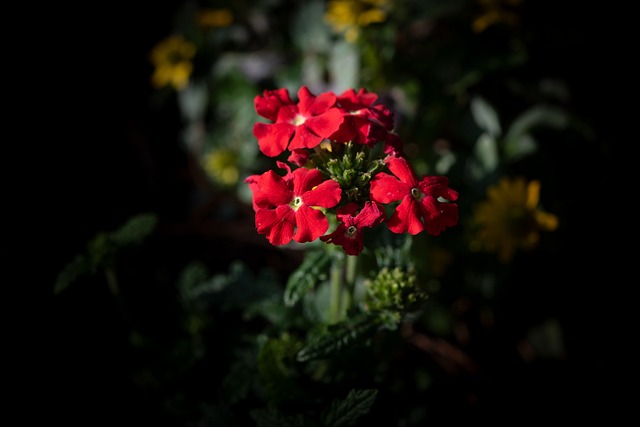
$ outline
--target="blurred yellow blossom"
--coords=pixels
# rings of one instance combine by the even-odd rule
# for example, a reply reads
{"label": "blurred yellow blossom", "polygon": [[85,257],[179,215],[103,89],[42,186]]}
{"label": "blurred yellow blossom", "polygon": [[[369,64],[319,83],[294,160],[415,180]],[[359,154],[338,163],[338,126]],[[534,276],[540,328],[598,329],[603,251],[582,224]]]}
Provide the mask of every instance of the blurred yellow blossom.
{"label": "blurred yellow blossom", "polygon": [[391,2],[388,0],[330,0],[327,6],[327,10],[324,16],[324,21],[332,28],[334,32],[344,34],[345,39],[350,42],[355,42],[359,37],[360,33],[360,29],[374,23],[380,23],[386,21],[388,14],[387,9]]}
{"label": "blurred yellow blossom", "polygon": [[196,19],[198,25],[204,27],[226,27],[230,25],[233,21],[233,14],[230,10],[225,8],[226,9],[204,9],[197,12]]}
{"label": "blurred yellow blossom", "polygon": [[151,79],[153,86],[160,88],[170,85],[176,90],[180,90],[187,86],[189,79],[193,69],[192,59],[196,53],[196,49],[195,45],[179,35],[173,35],[164,39],[156,44],[151,51],[150,56],[150,61],[154,66],[154,70]]}
{"label": "blurred yellow blossom", "polygon": [[506,263],[511,260],[518,249],[529,250],[537,246],[539,241],[541,231],[554,231],[558,225],[558,218],[554,215],[543,211],[539,206],[540,182],[536,180],[528,182],[522,177],[511,179],[503,176],[497,184],[487,189],[487,198],[477,206],[473,218],[473,223],[477,227],[475,238],[471,244],[472,249],[490,252],[497,252],[499,261]]}
{"label": "blurred yellow blossom", "polygon": [[472,24],[473,31],[477,33],[481,33],[491,26],[500,23],[504,23],[513,26],[517,24],[519,20],[519,16],[513,8],[520,5],[523,0],[476,0],[482,10],[481,14],[475,18]]}
{"label": "blurred yellow blossom", "polygon": [[204,160],[204,168],[207,174],[218,183],[224,186],[232,186],[236,184],[239,178],[238,157],[234,151],[222,148],[224,149],[215,149],[206,154]]}

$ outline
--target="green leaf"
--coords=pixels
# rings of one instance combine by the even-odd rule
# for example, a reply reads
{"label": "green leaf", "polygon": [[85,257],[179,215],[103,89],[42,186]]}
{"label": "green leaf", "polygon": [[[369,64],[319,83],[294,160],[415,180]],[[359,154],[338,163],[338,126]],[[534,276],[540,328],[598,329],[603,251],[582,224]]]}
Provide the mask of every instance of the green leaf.
{"label": "green leaf", "polygon": [[298,373],[296,369],[296,355],[302,346],[302,342],[285,333],[279,338],[269,339],[261,348],[258,355],[258,371],[267,399],[272,403],[277,405],[297,400],[304,398],[305,393],[298,383]]}
{"label": "green leaf", "polygon": [[78,255],[69,263],[68,263],[58,275],[54,287],[54,293],[58,294],[68,287],[72,283],[76,281],[81,276],[91,272],[91,266],[89,261],[84,255]]}
{"label": "green leaf", "polygon": [[474,97],[470,102],[471,113],[477,125],[491,136],[495,138],[499,137],[502,132],[498,116],[494,108],[485,100],[481,97]]}
{"label": "green leaf", "polygon": [[474,149],[475,158],[477,159],[483,175],[490,174],[495,171],[499,163],[499,157],[496,138],[486,133],[483,133],[476,142]]}
{"label": "green leaf", "polygon": [[330,326],[325,330],[310,338],[307,344],[297,353],[297,360],[303,362],[331,357],[336,355],[347,348],[366,342],[379,327],[379,317],[366,314]]}
{"label": "green leaf", "polygon": [[353,425],[356,420],[362,416],[368,413],[376,398],[378,391],[374,389],[369,389],[357,390],[355,389],[350,391],[345,400],[334,400],[326,419],[325,425],[328,427],[344,427]]}
{"label": "green leaf", "polygon": [[146,213],[135,216],[131,218],[120,228],[111,234],[111,237],[115,243],[121,246],[131,244],[139,244],[154,231],[158,221],[157,215],[150,213]]}
{"label": "green leaf", "polygon": [[566,112],[559,108],[546,105],[537,105],[528,109],[515,119],[509,128],[505,136],[504,149],[507,159],[514,160],[522,157],[535,151],[537,147],[536,142],[530,134],[534,129],[539,128],[563,129],[568,125],[569,121]]}
{"label": "green leaf", "polygon": [[310,290],[314,288],[319,281],[326,279],[326,272],[330,262],[330,254],[324,250],[314,250],[307,252],[303,261],[296,271],[293,272],[288,279],[284,294],[284,301],[286,306],[290,307],[294,305]]}

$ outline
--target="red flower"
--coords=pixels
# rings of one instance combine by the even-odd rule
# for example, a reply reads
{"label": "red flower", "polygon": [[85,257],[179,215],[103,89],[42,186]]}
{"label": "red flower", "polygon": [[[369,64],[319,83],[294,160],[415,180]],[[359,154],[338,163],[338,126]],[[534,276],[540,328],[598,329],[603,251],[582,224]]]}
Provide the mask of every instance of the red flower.
{"label": "red flower", "polygon": [[323,180],[322,174],[316,169],[299,168],[292,172],[284,163],[279,162],[279,166],[288,170],[286,176],[279,176],[274,171],[270,170],[261,175],[253,175],[245,179],[253,193],[253,206],[256,213],[255,224],[259,234],[265,234],[271,244],[278,246],[289,243],[292,239],[300,243],[312,241],[324,234],[328,228],[328,221],[323,212],[315,207],[330,208],[335,206],[339,203],[342,191],[338,183],[332,180]]}
{"label": "red flower", "polygon": [[331,243],[342,246],[346,254],[356,256],[362,252],[363,248],[363,227],[371,227],[384,221],[384,214],[375,202],[368,201],[356,216],[354,215],[358,208],[357,204],[352,202],[338,209],[337,216],[341,222],[333,233],[328,235],[320,236],[320,240],[327,243]]}
{"label": "red flower", "polygon": [[384,139],[384,134],[393,128],[393,114],[387,107],[381,104],[373,105],[378,100],[378,95],[374,93],[368,92],[363,87],[357,92],[353,89],[348,89],[338,96],[337,103],[344,115],[344,120],[337,131],[328,138],[333,140],[343,142],[352,141],[358,144],[367,144],[372,145]]}
{"label": "red flower", "polygon": [[331,92],[323,93],[317,97],[310,92],[306,86],[302,86],[298,92],[299,103],[295,104],[291,100],[286,89],[280,89],[272,91],[266,90],[262,96],[258,95],[254,99],[255,110],[261,116],[270,120],[275,123],[265,123],[259,122],[254,124],[253,133],[258,140],[261,152],[270,157],[278,156],[287,148],[291,150],[314,147],[338,129],[343,120],[341,111],[335,107],[337,97]]}
{"label": "red flower", "polygon": [[371,181],[370,195],[372,200],[384,204],[402,200],[386,223],[393,233],[400,233],[409,232],[412,236],[424,230],[430,235],[438,235],[448,227],[456,225],[458,221],[458,205],[452,202],[458,199],[458,192],[448,187],[448,178],[443,176],[425,176],[419,181],[406,160],[401,157],[389,157],[387,161],[388,168],[395,176],[382,172],[378,173]]}

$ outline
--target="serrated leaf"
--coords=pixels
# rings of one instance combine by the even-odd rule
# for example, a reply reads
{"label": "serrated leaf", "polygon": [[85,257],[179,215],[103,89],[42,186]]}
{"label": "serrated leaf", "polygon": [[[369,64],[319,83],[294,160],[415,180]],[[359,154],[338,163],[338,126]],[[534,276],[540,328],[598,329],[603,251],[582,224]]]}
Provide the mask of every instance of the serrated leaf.
{"label": "serrated leaf", "polygon": [[303,261],[299,267],[289,276],[284,293],[284,301],[286,306],[290,307],[297,303],[308,291],[314,288],[319,281],[326,277],[326,271],[330,262],[330,255],[327,251],[319,250],[307,252]]}
{"label": "serrated leaf", "polygon": [[158,221],[157,215],[150,213],[146,213],[135,216],[131,218],[120,228],[111,234],[111,238],[117,245],[137,244],[141,242],[154,231]]}
{"label": "serrated leaf", "polygon": [[477,125],[492,137],[496,138],[500,136],[502,132],[498,116],[496,110],[485,100],[481,97],[474,97],[470,102],[471,113]]}
{"label": "serrated leaf", "polygon": [[378,391],[375,389],[367,389],[357,390],[355,389],[350,391],[345,400],[334,400],[326,419],[325,425],[328,427],[344,427],[352,425],[358,419],[369,412],[377,396]]}
{"label": "serrated leaf", "polygon": [[57,294],[61,292],[83,275],[91,272],[91,266],[89,261],[84,255],[78,255],[60,271],[54,285],[54,293]]}
{"label": "serrated leaf", "polygon": [[316,336],[312,337],[309,341],[297,354],[297,360],[303,362],[332,357],[349,347],[363,343],[370,338],[374,331],[379,328],[379,319],[373,316],[363,315],[363,316],[341,322],[331,326],[325,331]]}

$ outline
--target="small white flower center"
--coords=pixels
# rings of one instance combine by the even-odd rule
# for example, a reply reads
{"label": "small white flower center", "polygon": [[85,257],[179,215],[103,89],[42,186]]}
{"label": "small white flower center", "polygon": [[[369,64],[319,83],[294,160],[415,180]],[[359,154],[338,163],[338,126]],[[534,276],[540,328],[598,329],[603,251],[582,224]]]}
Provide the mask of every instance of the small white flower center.
{"label": "small white flower center", "polygon": [[302,124],[306,121],[306,119],[303,115],[297,114],[292,121],[292,124],[296,126],[298,126]]}

